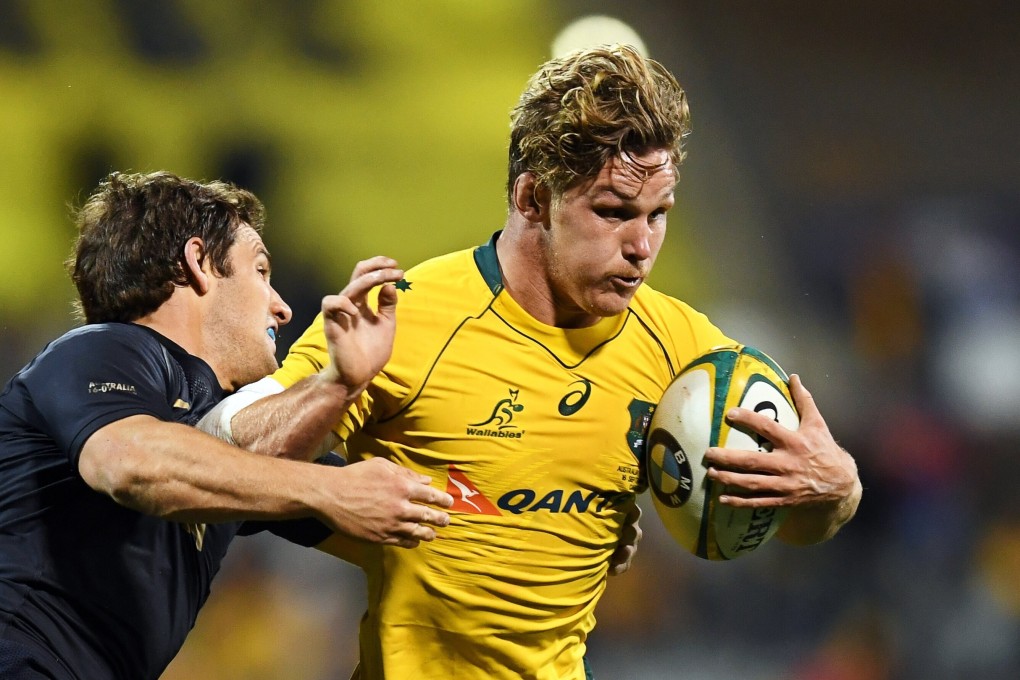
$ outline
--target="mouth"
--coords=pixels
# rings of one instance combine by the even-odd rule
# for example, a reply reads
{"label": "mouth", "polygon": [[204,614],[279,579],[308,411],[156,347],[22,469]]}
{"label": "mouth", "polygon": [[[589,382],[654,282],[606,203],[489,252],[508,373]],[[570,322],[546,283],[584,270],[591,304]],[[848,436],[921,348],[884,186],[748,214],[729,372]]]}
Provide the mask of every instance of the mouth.
{"label": "mouth", "polygon": [[267,328],[266,332],[270,339],[274,342],[276,341],[277,337],[276,331],[274,328],[270,327],[271,328]]}
{"label": "mouth", "polygon": [[611,281],[617,286],[625,288],[637,288],[642,282],[644,277],[638,276],[623,276],[615,275],[611,277]]}

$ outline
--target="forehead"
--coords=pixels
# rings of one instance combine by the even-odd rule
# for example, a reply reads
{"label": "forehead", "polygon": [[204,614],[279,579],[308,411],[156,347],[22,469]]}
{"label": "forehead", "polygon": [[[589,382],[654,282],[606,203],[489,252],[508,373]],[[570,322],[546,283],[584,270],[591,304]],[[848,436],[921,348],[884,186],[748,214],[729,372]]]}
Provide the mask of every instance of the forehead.
{"label": "forehead", "polygon": [[266,248],[262,239],[258,232],[248,224],[242,224],[236,229],[233,247],[247,251],[260,252],[266,252]]}
{"label": "forehead", "polygon": [[593,195],[607,193],[626,198],[635,198],[643,194],[652,196],[669,195],[676,185],[676,172],[669,153],[665,150],[653,150],[640,154],[624,154],[610,158],[589,185],[586,193]]}

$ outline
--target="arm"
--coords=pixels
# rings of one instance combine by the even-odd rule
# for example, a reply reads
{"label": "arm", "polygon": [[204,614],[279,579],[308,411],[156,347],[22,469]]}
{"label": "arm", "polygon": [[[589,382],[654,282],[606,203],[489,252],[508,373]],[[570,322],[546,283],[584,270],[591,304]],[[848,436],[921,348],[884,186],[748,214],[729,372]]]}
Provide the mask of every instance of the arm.
{"label": "arm", "polygon": [[[200,426],[216,432],[217,436],[257,453],[308,461],[323,454],[322,440],[332,437],[332,429],[390,357],[395,329],[396,292],[391,283],[404,275],[390,258],[377,257],[357,264],[347,287],[338,295],[324,297],[322,304],[323,325],[330,365],[286,390],[269,378],[224,400],[208,422],[204,419]],[[441,507],[452,506],[452,497],[429,486],[432,480],[384,459],[378,458],[344,467],[350,486],[346,491],[359,502],[343,532],[364,539],[366,533],[379,535],[383,530],[376,527],[388,517],[401,521],[408,502],[425,502]],[[434,508],[427,515],[429,523],[444,527],[450,519],[447,514]],[[377,312],[365,300],[368,292],[381,283]],[[260,399],[259,384],[270,387],[262,392],[275,393]],[[360,520],[366,527],[356,526]]]}
{"label": "arm", "polygon": [[797,431],[788,430],[769,418],[746,409],[735,409],[727,416],[734,425],[757,432],[774,444],[773,452],[710,448],[706,454],[709,478],[728,486],[728,493],[720,497],[720,502],[736,507],[788,507],[790,511],[777,535],[782,541],[796,545],[812,544],[828,540],[855,514],[862,495],[862,487],[855,461],[833,438],[812,397],[796,374],[790,380],[791,393],[802,420]]}
{"label": "arm", "polygon": [[397,466],[367,463],[337,468],[256,455],[229,445],[186,425],[164,422],[150,416],[138,415],[121,419],[99,429],[84,443],[79,460],[80,475],[91,488],[136,511],[174,521],[199,522],[315,517],[333,529],[367,541],[410,547],[435,538],[434,528],[425,525],[445,526],[449,521],[445,513],[421,504],[442,504],[447,495],[427,485],[427,478]]}

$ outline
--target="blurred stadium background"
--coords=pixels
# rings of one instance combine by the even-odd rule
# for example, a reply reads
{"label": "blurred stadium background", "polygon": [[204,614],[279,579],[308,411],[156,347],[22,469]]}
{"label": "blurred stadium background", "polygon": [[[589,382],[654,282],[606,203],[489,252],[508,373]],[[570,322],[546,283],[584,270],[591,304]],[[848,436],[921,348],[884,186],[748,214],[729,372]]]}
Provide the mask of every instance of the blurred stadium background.
{"label": "blurred stadium background", "polygon": [[[1020,5],[1009,2],[751,2],[524,0],[367,1],[0,0],[0,373],[4,382],[51,338],[72,326],[72,290],[62,266],[74,236],[68,213],[110,170],[169,170],[199,179],[227,178],[256,191],[269,207],[268,243],[274,254],[274,282],[295,309],[295,322],[282,333],[281,353],[311,319],[323,293],[341,288],[355,261],[380,252],[409,265],[434,254],[479,244],[503,224],[507,115],[525,81],[576,19],[606,14],[629,25],[651,55],[669,66],[690,94],[695,130],[654,284],[705,311],[732,335],[766,350],[811,388],[837,437],[857,457],[866,491],[858,517],[833,542],[792,550],[776,543],[736,563],[703,564],[671,543],[646,504],[645,537],[634,570],[610,583],[589,652],[600,679],[774,680],[1013,679],[1020,677],[1020,226]],[[356,626],[364,603],[357,569],[271,539],[239,539],[192,636],[165,679],[346,679],[356,661]]]}

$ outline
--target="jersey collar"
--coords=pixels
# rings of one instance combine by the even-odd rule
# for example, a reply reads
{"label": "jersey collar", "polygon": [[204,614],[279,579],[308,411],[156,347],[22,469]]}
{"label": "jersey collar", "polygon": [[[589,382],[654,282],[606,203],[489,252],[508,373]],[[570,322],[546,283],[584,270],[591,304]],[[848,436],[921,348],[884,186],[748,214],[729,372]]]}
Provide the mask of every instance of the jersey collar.
{"label": "jersey collar", "polygon": [[496,243],[502,230],[495,232],[488,242],[476,248],[474,252],[474,260],[486,284],[494,296],[499,294],[503,289],[502,276],[497,256]]}

